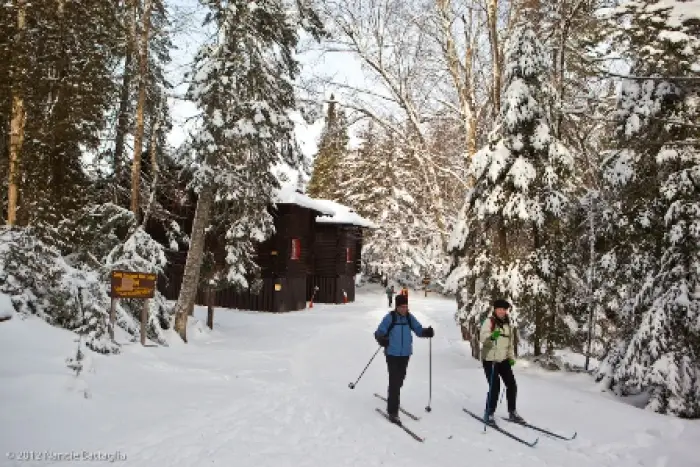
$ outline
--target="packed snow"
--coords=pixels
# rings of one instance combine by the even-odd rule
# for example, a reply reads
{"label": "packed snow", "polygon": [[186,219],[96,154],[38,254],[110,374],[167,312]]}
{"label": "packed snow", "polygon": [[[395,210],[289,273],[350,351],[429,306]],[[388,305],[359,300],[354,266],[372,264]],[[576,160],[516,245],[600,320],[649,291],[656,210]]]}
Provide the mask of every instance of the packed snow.
{"label": "packed snow", "polygon": [[0,320],[6,320],[12,318],[14,311],[10,297],[6,294],[0,293]]}
{"label": "packed snow", "polygon": [[[455,300],[409,292],[411,311],[425,325],[433,325],[437,333],[430,347],[428,339],[416,339],[402,394],[402,406],[421,418],[417,423],[404,417],[405,424],[427,440],[420,444],[382,418],[374,409],[385,405],[372,394],[386,392],[386,365],[379,353],[353,391],[349,389],[377,348],[372,334],[388,308],[383,290],[369,284],[358,290],[357,301],[346,305],[315,304],[312,309],[282,315],[217,309],[213,332],[201,324],[207,310],[198,307],[188,329],[189,343],[184,344],[171,334],[169,347],[141,345],[129,342],[125,334],[117,335],[123,353],[113,357],[86,351],[82,373],[77,376],[66,367],[65,358],[75,356],[78,336],[33,317],[0,322],[0,397],[2,401],[0,446],[1,466],[105,465],[106,461],[129,466],[310,466],[426,466],[477,465],[597,467],[695,467],[700,424],[639,409],[600,391],[587,374],[548,372],[519,360],[515,367],[519,390],[519,411],[527,420],[567,435],[579,432],[572,442],[541,437],[535,448],[526,447],[484,427],[462,411],[462,406],[478,412],[483,408],[487,386],[482,371],[454,324]],[[432,346],[432,412],[424,411],[429,399],[429,350]],[[506,426],[528,441],[537,435],[523,427]],[[19,461],[29,453],[49,460]],[[566,359],[576,365],[577,357],[564,353]],[[496,415],[506,415],[503,402]]]}

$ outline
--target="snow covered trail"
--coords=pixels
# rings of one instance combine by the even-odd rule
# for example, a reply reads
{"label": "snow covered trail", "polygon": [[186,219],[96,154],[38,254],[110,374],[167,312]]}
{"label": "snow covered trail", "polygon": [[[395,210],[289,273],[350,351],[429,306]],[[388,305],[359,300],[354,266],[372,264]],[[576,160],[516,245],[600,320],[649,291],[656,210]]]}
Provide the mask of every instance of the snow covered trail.
{"label": "snow covered trail", "polygon": [[[214,332],[195,324],[189,328],[190,344],[182,344],[173,335],[171,348],[145,347],[125,342],[122,356],[89,355],[92,369],[76,380],[63,361],[75,351],[74,335],[34,319],[13,319],[0,325],[0,462],[0,466],[102,465],[106,462],[47,461],[23,462],[10,460],[6,454],[27,451],[58,453],[118,453],[127,459],[113,464],[133,466],[309,466],[395,466],[458,465],[497,462],[512,466],[602,466],[689,467],[698,465],[694,445],[700,437],[700,424],[641,411],[599,392],[588,376],[551,373],[515,365],[519,388],[519,412],[532,422],[567,435],[577,429],[578,438],[569,442],[541,437],[535,449],[524,446],[490,430],[484,435],[482,426],[462,412],[462,406],[481,413],[487,388],[479,362],[473,360],[453,321],[454,300],[410,294],[410,309],[424,325],[434,325],[432,413],[423,410],[428,402],[428,339],[416,339],[402,395],[402,406],[422,418],[418,423],[404,417],[405,423],[427,441],[418,443],[373,411],[386,405],[371,394],[387,392],[386,364],[381,351],[353,391],[349,389],[377,348],[372,333],[387,310],[385,294],[373,287],[359,290],[356,303],[335,306],[315,304],[314,309],[279,315],[223,310],[216,311]],[[530,430],[502,422],[503,426],[527,440],[538,436]],[[80,388],[87,388],[90,398],[85,398]],[[505,408],[499,404],[499,415],[505,415]]]}

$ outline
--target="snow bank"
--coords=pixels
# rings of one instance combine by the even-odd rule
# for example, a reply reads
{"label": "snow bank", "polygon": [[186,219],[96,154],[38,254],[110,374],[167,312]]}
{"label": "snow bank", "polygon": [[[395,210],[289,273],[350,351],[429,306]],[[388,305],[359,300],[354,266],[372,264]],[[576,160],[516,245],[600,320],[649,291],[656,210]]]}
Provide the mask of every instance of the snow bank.
{"label": "snow bank", "polygon": [[13,317],[14,312],[14,308],[11,301],[10,297],[6,294],[0,293],[0,321],[7,320]]}
{"label": "snow bank", "polygon": [[316,218],[316,221],[320,223],[335,224],[347,224],[374,229],[378,228],[375,224],[359,215],[349,207],[330,200],[314,200],[322,206],[323,206],[326,211],[330,211],[330,216],[320,216]]}
{"label": "snow bank", "polygon": [[293,204],[320,212],[327,215],[333,215],[336,211],[331,210],[324,204],[307,196],[307,195],[297,192],[293,185],[288,184],[283,186],[274,192],[273,203],[286,204]]}
{"label": "snow bank", "polygon": [[[463,465],[466,458],[474,465],[598,467],[696,466],[700,424],[637,409],[606,392],[601,392],[588,375],[544,371],[518,364],[514,368],[518,384],[518,411],[531,422],[567,435],[578,430],[578,437],[570,443],[541,436],[536,448],[525,447],[467,417],[460,409],[482,410],[487,386],[480,363],[470,357],[452,318],[455,300],[411,294],[412,310],[421,323],[436,327],[435,339],[417,339],[400,400],[405,409],[421,417],[418,423],[404,417],[407,425],[427,440],[420,444],[374,412],[386,405],[372,394],[386,392],[386,367],[378,358],[368,368],[354,391],[346,386],[360,374],[377,345],[367,336],[386,313],[386,299],[380,286],[369,286],[357,295],[357,301],[343,306],[320,304],[302,314],[276,314],[236,311],[217,312],[213,331],[200,327],[207,308],[197,307],[189,326],[203,331],[188,343],[164,348],[125,344],[120,356],[107,356],[85,351],[85,368],[77,379],[66,366],[65,357],[75,354],[75,335],[31,317],[0,324],[0,354],[12,357],[0,359],[0,426],[7,427],[0,439],[0,466],[74,466],[185,467],[208,465],[246,467],[342,467],[361,466],[412,467]],[[121,462],[20,462],[6,457],[23,452],[81,452],[110,454]],[[537,436],[534,431],[502,422],[517,435],[530,440]],[[506,416],[505,400],[498,405],[497,416]],[[430,393],[433,410],[429,414],[423,411]],[[437,384],[430,384],[429,367]],[[91,397],[83,397],[87,386]]]}

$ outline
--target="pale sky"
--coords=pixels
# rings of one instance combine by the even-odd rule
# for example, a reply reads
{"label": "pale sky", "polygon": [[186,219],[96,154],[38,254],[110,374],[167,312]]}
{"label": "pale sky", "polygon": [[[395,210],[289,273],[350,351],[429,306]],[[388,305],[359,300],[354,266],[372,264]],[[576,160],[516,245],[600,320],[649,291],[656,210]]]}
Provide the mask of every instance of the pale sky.
{"label": "pale sky", "polygon": [[[201,25],[204,10],[196,0],[171,0],[173,21],[185,23],[175,26],[176,32],[173,42],[177,49],[171,52],[173,62],[168,69],[168,76],[174,85],[180,84],[173,90],[174,96],[183,96],[187,88],[183,82],[185,73],[191,69],[191,64],[199,46],[204,42],[206,35]],[[308,79],[321,73],[325,75],[334,75],[334,80],[357,85],[365,80],[358,60],[350,53],[346,52],[323,56],[318,52],[306,52],[300,57],[303,64],[302,77]],[[173,122],[173,129],[168,137],[169,143],[176,147],[183,142],[187,133],[187,119],[195,114],[196,110],[192,104],[176,97],[170,98]],[[298,140],[305,155],[310,158],[316,152],[318,139],[323,123],[322,119],[311,125],[307,125],[300,117],[295,119],[297,123],[297,132]],[[326,91],[326,97],[329,97],[332,89]]]}

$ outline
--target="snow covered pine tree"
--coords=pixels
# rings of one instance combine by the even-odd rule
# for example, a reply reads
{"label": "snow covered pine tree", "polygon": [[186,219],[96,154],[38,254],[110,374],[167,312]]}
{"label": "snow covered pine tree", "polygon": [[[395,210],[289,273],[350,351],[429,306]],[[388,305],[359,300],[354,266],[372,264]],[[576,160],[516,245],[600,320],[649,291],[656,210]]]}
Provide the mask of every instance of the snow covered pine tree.
{"label": "snow covered pine tree", "polygon": [[194,176],[191,186],[199,195],[180,295],[176,305],[176,329],[185,342],[188,312],[194,304],[204,250],[205,230],[210,227],[212,207],[218,197],[230,203],[227,260],[231,268],[228,275],[231,282],[244,282],[245,266],[252,263],[255,243],[262,241],[272,232],[273,224],[267,209],[279,184],[272,170],[282,161],[293,169],[301,163],[301,155],[293,151],[282,151],[282,147],[294,138],[294,125],[288,114],[297,107],[293,83],[299,72],[299,65],[294,54],[300,27],[318,38],[323,34],[321,21],[305,1],[265,0],[233,0],[228,2],[206,2],[210,10],[205,23],[214,25],[218,32],[211,43],[204,46],[199,51],[188,96],[201,110],[199,126],[191,140]]}
{"label": "snow covered pine tree", "polygon": [[596,377],[620,395],[645,394],[647,409],[689,418],[700,418],[700,143],[700,83],[696,80],[700,66],[700,0],[684,2],[672,1],[624,2],[615,12],[613,19],[626,26],[619,29],[617,43],[632,65],[632,76],[622,82],[616,115],[618,125],[617,150],[612,153],[605,168],[607,182],[631,210],[630,214],[616,213],[616,218],[628,218],[627,222],[612,226],[620,241],[604,255],[603,269],[609,273],[637,279],[626,286],[630,293],[622,297],[621,307],[615,314],[615,321],[621,331],[615,347],[609,352]]}
{"label": "snow covered pine tree", "polygon": [[552,251],[558,231],[567,220],[572,183],[573,159],[569,150],[553,136],[545,107],[547,101],[546,56],[536,35],[526,23],[516,27],[508,41],[505,54],[505,91],[501,111],[494,134],[495,139],[475,155],[469,171],[475,182],[467,196],[449,245],[452,258],[451,271],[446,288],[457,293],[458,307],[456,318],[459,324],[468,327],[474,336],[479,321],[490,312],[490,304],[494,297],[507,297],[516,304],[513,318],[523,319],[535,327],[535,353],[539,354],[540,343],[549,327],[545,313],[555,313],[549,303],[555,292],[551,279],[563,258]]}

